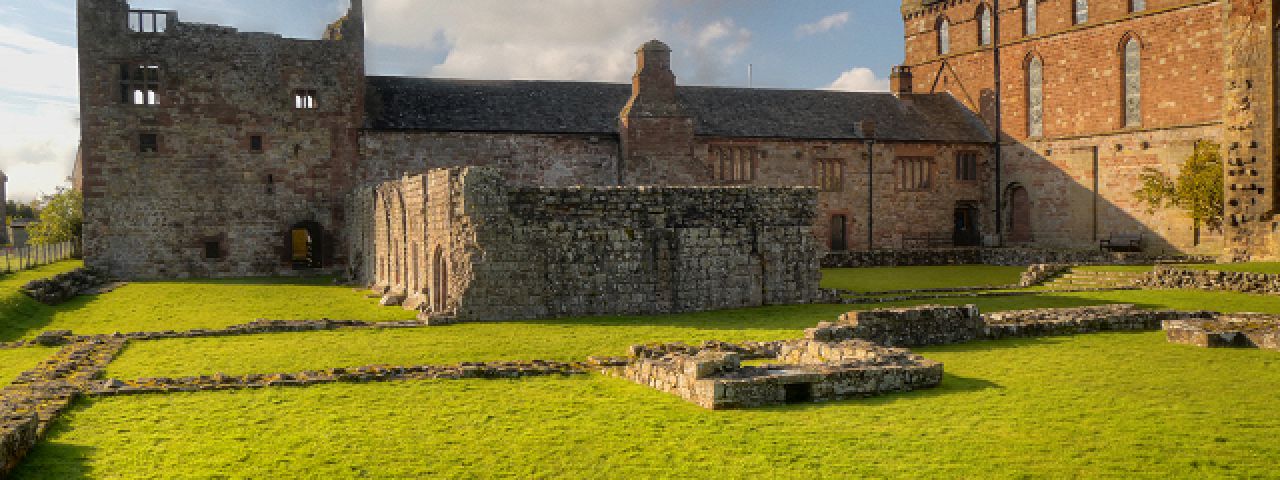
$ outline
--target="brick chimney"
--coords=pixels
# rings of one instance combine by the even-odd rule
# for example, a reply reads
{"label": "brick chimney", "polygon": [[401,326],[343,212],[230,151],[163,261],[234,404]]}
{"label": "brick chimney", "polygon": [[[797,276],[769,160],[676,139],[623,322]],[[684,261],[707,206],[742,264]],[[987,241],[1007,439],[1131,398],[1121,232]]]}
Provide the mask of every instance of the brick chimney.
{"label": "brick chimney", "polygon": [[893,67],[890,77],[890,90],[894,95],[899,96],[913,93],[912,86],[912,73],[910,67],[900,65]]}
{"label": "brick chimney", "polygon": [[632,82],[632,96],[620,114],[620,129],[622,152],[619,168],[618,182],[623,185],[683,185],[704,184],[711,180],[708,168],[696,163],[693,154],[694,122],[679,99],[675,76],[671,69],[671,49],[662,42],[653,39],[637,49],[637,69]]}

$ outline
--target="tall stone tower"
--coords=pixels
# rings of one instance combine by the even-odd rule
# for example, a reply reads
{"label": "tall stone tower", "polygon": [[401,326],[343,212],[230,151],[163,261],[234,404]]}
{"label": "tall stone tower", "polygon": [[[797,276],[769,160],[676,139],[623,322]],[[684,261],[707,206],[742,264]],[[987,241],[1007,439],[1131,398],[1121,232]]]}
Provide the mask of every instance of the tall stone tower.
{"label": "tall stone tower", "polygon": [[671,49],[661,41],[651,40],[637,50],[637,70],[633,77],[633,93],[620,115],[622,154],[619,183],[626,185],[688,185],[708,182],[710,178],[705,168],[695,162],[693,152],[694,120],[681,103],[677,91],[675,76],[671,69]]}
{"label": "tall stone tower", "polygon": [[1230,0],[1225,3],[1225,76],[1223,154],[1225,162],[1225,209],[1226,257],[1231,260],[1245,260],[1275,257],[1279,250],[1276,245],[1276,214],[1278,206],[1275,140],[1273,125],[1276,113],[1275,44],[1275,0]]}

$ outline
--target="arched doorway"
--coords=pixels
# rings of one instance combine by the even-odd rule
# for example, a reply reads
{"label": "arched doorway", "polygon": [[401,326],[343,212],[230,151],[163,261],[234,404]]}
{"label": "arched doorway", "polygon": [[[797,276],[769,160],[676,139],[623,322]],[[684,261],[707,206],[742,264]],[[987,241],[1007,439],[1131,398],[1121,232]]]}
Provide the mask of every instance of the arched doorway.
{"label": "arched doorway", "polygon": [[444,255],[443,248],[438,246],[435,250],[432,261],[432,279],[431,290],[432,310],[435,312],[443,312],[447,309],[449,290],[449,281],[448,262]]}
{"label": "arched doorway", "polygon": [[298,269],[322,268],[322,240],[323,230],[318,223],[308,221],[299,223],[292,227],[289,234],[290,250],[290,260],[293,268]]}
{"label": "arched doorway", "polygon": [[1008,228],[1007,241],[1021,243],[1032,241],[1031,215],[1031,204],[1027,190],[1020,185],[1014,184],[1007,193],[1009,199]]}

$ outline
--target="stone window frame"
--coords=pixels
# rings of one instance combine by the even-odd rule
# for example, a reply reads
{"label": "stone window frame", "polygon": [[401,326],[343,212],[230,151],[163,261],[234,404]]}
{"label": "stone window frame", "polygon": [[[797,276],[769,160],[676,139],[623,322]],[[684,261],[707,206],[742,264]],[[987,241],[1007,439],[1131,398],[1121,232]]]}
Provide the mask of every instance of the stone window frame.
{"label": "stone window frame", "polygon": [[200,239],[201,253],[202,259],[209,261],[218,261],[226,259],[228,254],[223,236],[205,236]]}
{"label": "stone window frame", "polygon": [[1122,38],[1118,46],[1118,53],[1120,58],[1121,84],[1120,88],[1121,122],[1123,129],[1132,129],[1142,127],[1142,103],[1142,55],[1145,49],[1144,43],[1136,33],[1127,32]]}
{"label": "stone window frame", "polygon": [[314,88],[298,88],[293,90],[292,101],[294,110],[316,110],[319,108],[318,103],[318,90]]}
{"label": "stone window frame", "polygon": [[816,183],[822,192],[843,192],[845,179],[844,172],[846,163],[844,159],[836,158],[823,158],[817,160],[815,168],[817,179]]}
{"label": "stone window frame", "polygon": [[161,99],[163,68],[159,62],[149,61],[131,61],[118,64],[119,94],[119,102],[125,105],[145,107],[152,107],[161,105]]}
{"label": "stone window frame", "polygon": [[895,158],[894,167],[896,180],[895,185],[896,190],[900,192],[924,192],[931,191],[936,182],[934,182],[935,164],[935,157],[927,156],[902,156]]}
{"label": "stone window frame", "polygon": [[980,2],[974,16],[977,24],[977,42],[979,46],[991,46],[994,42],[994,37],[993,16],[991,7],[985,2]]}
{"label": "stone window frame", "polygon": [[757,147],[749,145],[717,144],[709,146],[709,154],[714,177],[718,183],[727,185],[742,184],[749,184],[756,180],[760,161],[764,155]]}
{"label": "stone window frame", "polygon": [[261,154],[265,153],[266,147],[266,137],[264,134],[255,132],[248,135],[247,148],[248,151],[253,154]]}
{"label": "stone window frame", "polygon": [[1028,138],[1040,138],[1044,136],[1044,115],[1046,110],[1044,106],[1044,61],[1037,52],[1031,51],[1027,56],[1024,62],[1026,103],[1026,122]]}
{"label": "stone window frame", "polygon": [[1088,0],[1073,0],[1071,13],[1072,15],[1072,25],[1082,25],[1089,22],[1089,4]]}
{"label": "stone window frame", "polygon": [[978,169],[980,156],[979,152],[971,150],[963,150],[955,153],[955,161],[956,167],[955,178],[961,182],[977,182],[979,178]]}
{"label": "stone window frame", "polygon": [[164,10],[154,10],[130,9],[125,19],[125,26],[131,33],[149,35],[160,34],[164,34],[168,32],[170,26],[170,22],[176,18],[175,12]]}
{"label": "stone window frame", "polygon": [[1036,35],[1038,30],[1038,0],[1024,0],[1023,5],[1023,13],[1022,17],[1023,23],[1023,36],[1029,36]]}
{"label": "stone window frame", "polygon": [[950,20],[944,15],[940,15],[935,23],[937,55],[946,55],[950,53]]}

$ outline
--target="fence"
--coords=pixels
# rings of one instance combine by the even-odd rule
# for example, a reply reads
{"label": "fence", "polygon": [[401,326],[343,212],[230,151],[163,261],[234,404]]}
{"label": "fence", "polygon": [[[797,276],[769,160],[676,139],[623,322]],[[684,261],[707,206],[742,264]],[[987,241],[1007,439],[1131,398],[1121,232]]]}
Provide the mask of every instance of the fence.
{"label": "fence", "polygon": [[52,244],[30,245],[19,247],[5,247],[0,252],[4,259],[0,261],[0,266],[4,273],[11,273],[72,258],[78,255],[79,248],[77,243],[72,241]]}

